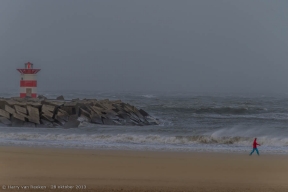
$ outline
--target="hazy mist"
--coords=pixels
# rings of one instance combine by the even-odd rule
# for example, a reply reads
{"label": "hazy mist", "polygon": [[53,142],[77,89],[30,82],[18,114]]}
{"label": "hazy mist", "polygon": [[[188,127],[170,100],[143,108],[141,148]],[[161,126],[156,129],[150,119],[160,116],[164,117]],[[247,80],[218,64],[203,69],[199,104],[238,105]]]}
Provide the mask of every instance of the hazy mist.
{"label": "hazy mist", "polygon": [[198,92],[277,93],[288,93],[288,1],[254,0],[239,1],[189,0],[144,0],[140,1],[130,0],[88,0],[78,1],[68,0],[24,1],[0,0],[0,86],[1,90],[8,88],[19,90],[19,74],[15,69],[24,67],[24,63],[28,61],[33,62],[36,68],[41,68],[38,78],[38,90],[61,90],[138,91],[146,92],[161,91]]}

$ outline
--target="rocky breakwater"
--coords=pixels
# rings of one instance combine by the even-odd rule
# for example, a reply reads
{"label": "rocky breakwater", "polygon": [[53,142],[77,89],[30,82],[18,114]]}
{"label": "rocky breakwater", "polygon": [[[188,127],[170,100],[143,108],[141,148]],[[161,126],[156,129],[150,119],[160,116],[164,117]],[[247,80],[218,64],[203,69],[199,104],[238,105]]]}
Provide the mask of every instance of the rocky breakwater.
{"label": "rocky breakwater", "polygon": [[158,120],[149,115],[148,113],[141,109],[138,110],[135,106],[122,102],[121,100],[111,101],[107,99],[103,100],[89,99],[85,99],[81,100],[77,99],[69,100],[64,100],[63,95],[54,100],[48,99],[44,97],[34,98],[0,98],[0,125],[16,127],[54,127],[73,128],[78,127],[81,122],[86,122],[95,124],[114,125],[132,125],[136,126],[151,125],[155,125],[159,124]]}

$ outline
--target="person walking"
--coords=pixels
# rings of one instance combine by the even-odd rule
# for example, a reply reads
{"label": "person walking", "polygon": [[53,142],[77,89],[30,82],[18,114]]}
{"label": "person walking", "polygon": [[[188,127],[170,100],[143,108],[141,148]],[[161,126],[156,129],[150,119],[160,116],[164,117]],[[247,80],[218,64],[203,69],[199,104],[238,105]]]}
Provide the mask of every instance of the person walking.
{"label": "person walking", "polygon": [[253,144],[253,149],[251,153],[250,152],[250,157],[254,152],[255,151],[256,151],[259,157],[259,152],[257,148],[257,144],[258,145],[260,146],[261,145],[257,143],[257,138],[255,138]]}

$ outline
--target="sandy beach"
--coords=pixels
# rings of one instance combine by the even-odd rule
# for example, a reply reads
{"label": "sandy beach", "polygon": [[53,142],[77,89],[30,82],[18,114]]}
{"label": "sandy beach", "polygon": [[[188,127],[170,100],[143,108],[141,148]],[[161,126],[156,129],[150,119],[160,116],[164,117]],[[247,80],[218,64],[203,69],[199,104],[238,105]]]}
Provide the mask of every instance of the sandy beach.
{"label": "sandy beach", "polygon": [[204,192],[253,191],[269,192],[274,191],[280,192],[288,191],[288,155],[280,155],[264,154],[260,156],[244,154],[202,153],[154,152],[132,151],[118,151],[67,149],[59,149],[8,147],[0,147],[0,183],[2,191],[82,191],[124,191],[195,191]]}

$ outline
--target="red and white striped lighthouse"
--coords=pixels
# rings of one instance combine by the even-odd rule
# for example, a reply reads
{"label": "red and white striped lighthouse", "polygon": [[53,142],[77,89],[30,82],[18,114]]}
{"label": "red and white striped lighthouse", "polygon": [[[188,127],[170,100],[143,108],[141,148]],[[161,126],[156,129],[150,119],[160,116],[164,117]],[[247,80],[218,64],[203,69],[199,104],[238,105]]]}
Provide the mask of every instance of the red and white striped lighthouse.
{"label": "red and white striped lighthouse", "polygon": [[16,69],[21,73],[20,88],[20,98],[29,97],[36,98],[37,96],[37,83],[36,74],[41,70],[39,69],[33,69],[33,64],[29,62],[27,63],[25,63],[25,68],[23,69]]}

